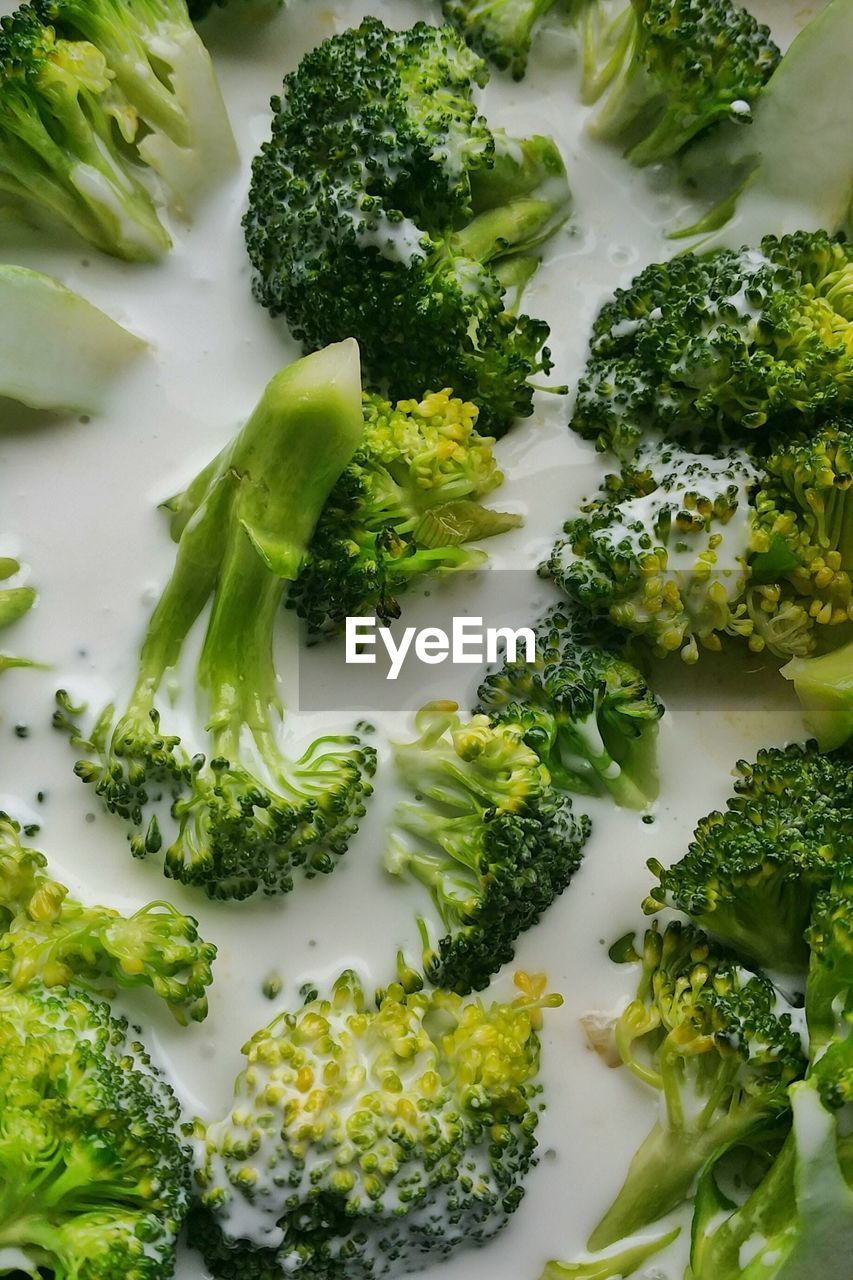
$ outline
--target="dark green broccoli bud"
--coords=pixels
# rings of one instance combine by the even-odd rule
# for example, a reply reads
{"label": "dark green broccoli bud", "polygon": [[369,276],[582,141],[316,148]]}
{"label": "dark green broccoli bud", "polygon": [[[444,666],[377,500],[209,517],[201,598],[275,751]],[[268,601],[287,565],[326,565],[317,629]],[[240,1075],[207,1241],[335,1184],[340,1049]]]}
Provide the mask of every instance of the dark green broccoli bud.
{"label": "dark green broccoli bud", "polygon": [[806,935],[816,895],[830,883],[837,868],[853,855],[853,754],[848,750],[822,756],[815,742],[761,750],[754,763],[738,761],[735,791],[724,812],[713,812],[699,822],[685,858],[667,869],[655,858],[648,865],[660,881],[643,905],[648,913],[669,906],[681,910],[718,938],[757,965],[779,972],[803,972],[809,959]]}
{"label": "dark green broccoli bud", "polygon": [[607,621],[558,607],[547,614],[536,628],[536,660],[508,663],[488,676],[478,690],[479,708],[497,719],[519,717],[525,723],[525,740],[541,755],[557,785],[586,794],[607,793],[620,804],[643,809],[656,798],[658,789],[656,754],[658,723],[665,710],[638,669],[628,658],[624,639]]}
{"label": "dark green broccoli bud", "polygon": [[[30,586],[8,586],[0,588],[0,631],[12,625],[26,615],[36,602],[37,594]],[[0,557],[0,583],[6,582],[17,576],[21,569],[19,562],[11,557]],[[0,653],[0,674],[9,669],[36,665],[30,660]]]}
{"label": "dark green broccoli bud", "polygon": [[196,921],[165,902],[153,902],[128,917],[109,907],[84,905],[70,896],[67,887],[49,877],[44,856],[23,844],[19,824],[0,812],[0,982],[22,989],[39,979],[46,987],[84,986],[113,995],[116,988],[150,987],[163,999],[179,1022],[202,1021],[207,1014],[206,988],[211,984],[216,947],[200,938]]}
{"label": "dark green broccoli bud", "polygon": [[495,436],[532,411],[532,377],[551,368],[546,324],[507,309],[496,267],[529,255],[566,220],[570,198],[563,162],[552,140],[539,136],[519,141],[491,131],[473,103],[473,91],[486,80],[485,66],[450,28],[419,25],[396,34],[371,17],[358,28],[333,37],[310,52],[284,82],[284,96],[273,100],[273,134],[256,159],[245,227],[257,298],[275,314],[282,313],[306,351],[353,334],[361,345],[367,381],[395,401],[423,389],[448,387],[479,406],[481,427]]}
{"label": "dark green broccoli bud", "polygon": [[522,993],[514,1003],[488,1005],[441,991],[406,993],[398,983],[387,988],[377,1007],[371,1007],[354,972],[345,972],[328,997],[281,1015],[244,1046],[247,1066],[236,1082],[234,1108],[224,1120],[207,1127],[198,1177],[202,1208],[191,1218],[190,1235],[216,1276],[275,1279],[298,1272],[340,1280],[375,1280],[443,1260],[463,1246],[484,1242],[501,1229],[522,1198],[524,1178],[534,1159],[541,1090],[537,1080],[541,1010],[561,1003],[560,997],[546,995],[544,976],[516,975]]}
{"label": "dark green broccoli bud", "polygon": [[515,79],[522,79],[525,73],[533,36],[540,21],[554,6],[557,0],[443,0],[443,12],[446,18],[455,25],[470,46],[502,70],[510,70]]}
{"label": "dark green broccoli bud", "polygon": [[492,450],[493,441],[476,433],[477,408],[443,391],[428,394],[422,401],[402,401],[394,405],[374,394],[364,397],[365,432],[361,447],[336,484],[317,525],[305,563],[286,601],[305,620],[312,637],[340,632],[348,616],[376,615],[385,624],[400,616],[399,596],[423,575],[479,567],[486,559],[485,553],[466,545],[519,526],[523,517],[484,507],[480,501],[504,481]]}
{"label": "dark green broccoli bud", "polygon": [[456,703],[429,703],[416,716],[417,740],[395,745],[394,754],[400,778],[415,799],[398,804],[394,812],[385,865],[392,874],[412,877],[429,889],[438,915],[438,929],[421,920],[425,976],[434,984],[463,994],[486,987],[492,974],[513,958],[516,937],[532,926],[568,884],[579,865],[590,830],[589,818],[575,816],[569,797],[552,787],[548,770],[524,740],[524,725],[508,721],[496,724],[483,714],[463,724]]}
{"label": "dark green broccoli bud", "polygon": [[806,1080],[791,1085],[793,1128],[778,1157],[762,1182],[739,1208],[729,1201],[715,1184],[713,1167],[704,1175],[695,1206],[689,1276],[693,1280],[807,1280],[820,1276],[822,1280],[845,1280],[853,1250],[853,1139],[839,1120],[839,1109],[853,1099],[853,1035],[833,1045],[816,1064]]}
{"label": "dark green broccoli bud", "polygon": [[615,1253],[576,1263],[549,1262],[538,1280],[621,1280],[632,1275],[645,1263],[672,1243],[681,1232],[678,1227],[662,1236],[624,1248]]}
{"label": "dark green broccoli bud", "polygon": [[175,204],[183,212],[236,161],[235,147],[209,56],[191,26],[183,0],[35,0],[0,22],[0,190],[50,212],[103,251],[130,259],[156,259],[171,245],[148,189],[139,178],[140,163],[158,174]]}
{"label": "dark green broccoli bud", "polygon": [[49,991],[37,983],[22,991],[0,985],[0,1125],[3,1137],[0,1159],[0,1250],[4,1256],[0,1268],[18,1275],[51,1275],[57,1280],[165,1280],[174,1274],[176,1238],[189,1203],[190,1155],[178,1136],[179,1112],[173,1093],[151,1063],[142,1045],[131,1038],[126,1023],[111,1018],[108,1007],[81,993]]}
{"label": "dark green broccoli bud", "polygon": [[802,232],[779,239],[765,236],[758,249],[721,250],[703,258],[691,253],[648,267],[604,306],[593,327],[590,358],[580,384],[572,425],[575,431],[622,456],[630,456],[647,429],[658,428],[666,433],[755,440],[755,433],[789,424],[792,414],[800,430],[853,401],[853,311],[850,300],[853,275],[853,247],[822,232]]}
{"label": "dark green broccoli bud", "polygon": [[581,0],[575,10],[581,34],[583,65],[582,96],[588,104],[607,94],[589,126],[594,136],[621,146],[630,160],[639,166],[659,162],[676,154],[708,127],[726,119],[749,121],[753,104],[779,61],[780,53],[767,28],[731,0],[629,0],[614,7],[603,0]]}
{"label": "dark green broccoli bud", "polygon": [[590,1250],[604,1249],[661,1217],[687,1199],[701,1170],[731,1148],[774,1126],[789,1113],[788,1086],[806,1072],[800,1037],[792,1027],[791,1013],[778,1013],[778,996],[767,979],[751,973],[713,947],[705,934],[690,925],[673,922],[662,934],[654,927],[646,932],[640,956],[641,972],[637,995],[616,1021],[615,1044],[621,1060],[637,1078],[661,1093],[661,1116],[633,1158],[623,1188],[589,1239]]}
{"label": "dark green broccoli bud", "polygon": [[[296,760],[285,756],[279,744],[281,713],[273,651],[275,625],[287,585],[298,576],[317,520],[330,491],[362,439],[363,425],[357,344],[350,340],[304,358],[274,376],[250,420],[225,450],[169,506],[177,548],[175,568],[152,615],[141,650],[137,682],[126,711],[117,719],[109,706],[87,738],[76,728],[77,710],[62,700],[54,720],[88,756],[76,765],[78,775],[93,786],[106,807],[132,826],[131,849],[139,858],[165,849],[165,874],[223,899],[290,891],[297,867],[308,876],[332,871],[363,815],[376,753],[351,734],[317,738]],[[177,665],[188,634],[208,600],[213,600],[195,676],[207,703],[205,750],[191,756],[177,736],[162,731],[156,701],[166,675]]]}

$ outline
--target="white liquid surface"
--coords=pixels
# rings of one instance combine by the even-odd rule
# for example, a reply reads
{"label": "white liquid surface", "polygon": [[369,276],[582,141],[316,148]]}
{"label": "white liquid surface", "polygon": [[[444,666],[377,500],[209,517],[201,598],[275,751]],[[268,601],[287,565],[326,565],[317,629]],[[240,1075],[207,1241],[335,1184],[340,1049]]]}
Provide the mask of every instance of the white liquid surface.
{"label": "white liquid surface", "polygon": [[[438,5],[391,0],[297,3],[265,26],[243,27],[220,14],[206,28],[239,145],[244,171],[213,199],[191,229],[174,225],[175,252],[157,266],[126,265],[0,214],[0,259],[52,273],[152,344],[153,351],[123,383],[109,412],[89,423],[52,419],[0,402],[0,554],[19,555],[40,592],[39,605],[4,641],[4,648],[52,663],[51,672],[9,672],[0,684],[0,807],[43,825],[38,841],[55,872],[83,896],[130,909],[166,895],[194,915],[220,948],[208,1022],[182,1030],[150,1000],[132,1001],[153,1048],[168,1065],[188,1110],[214,1119],[227,1109],[244,1039],[291,1001],[305,978],[321,983],[354,963],[373,985],[390,980],[398,945],[418,956],[414,911],[424,898],[382,872],[383,835],[394,794],[383,748],[375,799],[357,839],[333,877],[298,884],[290,898],[221,905],[164,880],[156,861],[132,861],[121,823],[107,816],[71,772],[75,753],[49,727],[54,689],[64,685],[96,706],[127,693],[145,620],[170,570],[174,552],[156,504],[174,493],[229,439],[254,406],[268,377],[297,353],[284,328],[253,301],[240,223],[251,158],[269,131],[268,99],[308,47],[373,10],[394,26],[438,15]],[[581,802],[595,821],[584,864],[567,893],[517,945],[516,967],[545,971],[566,1004],[546,1017],[542,1067],[548,1106],[540,1128],[541,1157],[522,1207],[497,1242],[422,1274],[429,1280],[536,1280],[547,1258],[573,1259],[621,1183],[631,1155],[655,1117],[656,1100],[624,1072],[609,1070],[587,1046],[578,1019],[589,1010],[617,1008],[631,993],[632,973],[608,962],[606,946],[643,920],[639,905],[650,884],[645,859],[677,860],[697,819],[727,798],[733,762],[763,746],[805,736],[791,686],[757,658],[723,661],[704,654],[694,669],[671,659],[656,679],[668,708],[660,738],[662,787],[653,825],[606,802]],[[547,249],[545,264],[525,295],[526,309],[551,321],[556,382],[577,382],[590,325],[603,300],[647,263],[674,251],[662,233],[680,213],[666,171],[633,171],[616,153],[584,138],[572,36],[555,14],[540,38],[523,84],[496,75],[484,95],[488,119],[514,133],[552,132],[564,151],[575,196],[575,216]],[[526,512],[527,526],[489,543],[494,565],[531,569],[531,598],[550,598],[532,571],[579,500],[597,486],[601,467],[591,448],[566,431],[568,405],[559,397],[541,396],[534,417],[518,425],[497,449],[508,480],[493,505]],[[820,5],[799,0],[754,0],[782,47]],[[353,715],[291,716],[290,729],[305,741],[331,723],[345,730]],[[468,706],[478,678],[475,668],[448,669],[446,695]],[[667,1280],[681,1276],[687,1243],[684,1237],[646,1271]],[[284,977],[283,994],[272,1003],[262,996],[261,983],[273,970]],[[411,736],[407,716],[378,717],[383,732]],[[186,1252],[178,1280],[206,1276],[200,1258]],[[296,677],[285,671],[282,696],[293,705]],[[509,994],[509,973],[497,989]]]}

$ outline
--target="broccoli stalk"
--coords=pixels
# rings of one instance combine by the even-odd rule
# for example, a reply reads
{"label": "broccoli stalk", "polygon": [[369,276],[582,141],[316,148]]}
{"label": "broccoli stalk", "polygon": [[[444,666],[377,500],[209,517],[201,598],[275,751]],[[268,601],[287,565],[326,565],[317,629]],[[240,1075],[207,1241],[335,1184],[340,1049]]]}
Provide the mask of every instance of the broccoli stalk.
{"label": "broccoli stalk", "polygon": [[574,1263],[548,1262],[539,1280],[621,1280],[632,1275],[644,1264],[672,1243],[681,1232],[678,1227],[660,1237],[638,1243],[612,1254]]}
{"label": "broccoli stalk", "polygon": [[443,13],[448,20],[453,23],[471,46],[501,70],[510,70],[515,79],[522,79],[525,73],[533,36],[540,21],[554,6],[557,0],[443,0]]}
{"label": "broccoli stalk", "polygon": [[[332,870],[360,818],[376,756],[351,735],[318,738],[295,763],[285,759],[277,743],[281,714],[273,655],[274,624],[287,584],[297,577],[318,517],[334,483],[359,444],[363,432],[357,344],[351,340],[306,357],[275,376],[243,430],[179,497],[169,503],[177,549],[174,571],[152,615],[140,654],[138,677],[126,711],[113,726],[113,708],[107,708],[87,740],[74,728],[74,708],[63,698],[55,721],[94,757],[77,763],[77,774],[96,789],[108,809],[146,831],[132,836],[132,851],[141,858],[162,848],[160,796],[170,798],[174,835],[165,852],[165,874],[221,897],[246,897],[260,888],[269,893],[289,891],[295,866],[309,875]],[[212,604],[197,671],[198,684],[206,695],[210,744],[207,753],[189,757],[177,737],[161,731],[158,698],[165,677],[177,664],[190,629],[212,596]]]}
{"label": "broccoli stalk", "polygon": [[790,1013],[778,1014],[776,993],[764,978],[750,973],[713,948],[704,933],[676,922],[661,933],[655,928],[646,932],[641,960],[641,972],[637,995],[616,1022],[615,1039],[620,1059],[642,1082],[661,1093],[661,1116],[633,1158],[621,1191],[590,1237],[590,1250],[606,1248],[659,1218],[685,1201],[704,1166],[717,1160],[725,1151],[775,1127],[789,1112],[788,1086],[806,1070],[799,1037],[792,1029]]}
{"label": "broccoli stalk", "polygon": [[853,736],[853,641],[832,651],[818,656],[792,658],[781,670],[781,674],[792,682],[805,711],[809,727],[815,734],[823,749],[828,751],[840,746]]}
{"label": "broccoli stalk", "polygon": [[[27,586],[0,586],[0,631],[12,625],[26,615],[36,602],[37,596],[33,589]],[[16,559],[9,557],[0,557],[0,583],[7,582],[18,575],[22,566]],[[9,669],[35,666],[31,660],[11,656],[0,653],[0,674]]]}

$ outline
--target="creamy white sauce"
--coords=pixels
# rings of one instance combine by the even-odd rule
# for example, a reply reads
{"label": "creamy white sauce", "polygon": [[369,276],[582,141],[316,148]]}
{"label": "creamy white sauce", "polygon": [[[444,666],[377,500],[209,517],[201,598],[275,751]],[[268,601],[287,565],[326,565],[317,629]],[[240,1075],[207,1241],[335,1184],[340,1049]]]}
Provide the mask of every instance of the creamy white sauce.
{"label": "creamy white sauce", "polygon": [[[126,379],[110,413],[87,423],[43,419],[16,406],[0,405],[3,420],[17,429],[0,435],[0,554],[19,554],[42,597],[32,615],[3,637],[3,647],[53,663],[52,672],[9,672],[0,683],[0,803],[44,827],[39,840],[55,872],[83,895],[129,909],[165,895],[195,915],[220,948],[208,1022],[179,1029],[146,993],[125,1003],[144,1024],[157,1058],[169,1064],[188,1110],[216,1119],[228,1111],[243,1041],[290,1003],[307,977],[322,985],[352,963],[369,972],[376,984],[389,981],[397,945],[419,954],[414,914],[424,897],[381,869],[388,812],[396,799],[383,739],[378,790],[357,840],[332,878],[300,883],[289,900],[218,905],[162,879],[158,863],[131,860],[121,823],[108,818],[71,771],[75,753],[48,726],[54,688],[63,684],[96,707],[127,694],[145,620],[173,562],[173,550],[158,503],[178,490],[228,440],[254,406],[265,381],[296,352],[285,331],[253,301],[240,224],[251,158],[269,131],[268,99],[309,46],[374,9],[396,25],[438,13],[438,6],[397,0],[342,0],[334,6],[305,0],[263,25],[219,14],[206,28],[241,152],[242,170],[200,214],[191,230],[174,226],[174,254],[157,266],[133,266],[108,259],[62,235],[33,231],[4,216],[0,219],[0,258],[51,272],[154,345]],[[565,995],[563,1009],[546,1012],[542,1054],[547,1106],[540,1128],[542,1162],[529,1179],[527,1199],[498,1243],[424,1273],[427,1280],[534,1280],[548,1257],[573,1258],[620,1185],[632,1153],[653,1122],[657,1100],[624,1071],[608,1070],[588,1045],[579,1021],[585,1010],[618,1008],[631,993],[636,971],[609,963],[606,946],[630,928],[645,926],[639,905],[651,882],[644,860],[654,855],[666,863],[680,856],[697,817],[725,801],[735,760],[804,733],[792,691],[770,667],[749,656],[738,666],[704,653],[693,670],[672,657],[655,678],[668,707],[660,738],[662,788],[651,825],[605,801],[577,801],[596,823],[584,865],[562,900],[518,943],[516,966],[547,971],[551,986]],[[489,119],[514,133],[553,132],[564,151],[575,198],[575,217],[545,250],[545,265],[526,293],[527,309],[551,321],[556,382],[577,382],[591,322],[606,296],[648,262],[680,248],[662,237],[683,207],[664,166],[640,173],[583,134],[574,39],[556,11],[537,45],[523,84],[496,75],[483,97]],[[493,565],[529,569],[547,553],[562,522],[598,484],[602,468],[591,447],[569,435],[566,400],[542,395],[534,418],[517,426],[497,449],[507,479],[497,505],[526,512],[528,525],[488,544]],[[783,45],[818,4],[762,0],[761,7]],[[328,726],[346,729],[355,716],[348,712],[291,718],[285,738],[306,741]],[[643,1274],[670,1280],[681,1275],[687,1246],[686,1213],[681,1240]],[[475,669],[447,673],[447,695],[467,706],[478,680]],[[296,708],[295,649],[282,672],[282,700]],[[390,736],[412,737],[407,715],[375,717]],[[260,989],[272,970],[283,975],[283,992],[270,1003]],[[187,1253],[178,1280],[197,1280],[206,1274],[198,1258]],[[406,622],[423,626],[430,621],[430,601],[413,601]],[[531,611],[554,594],[530,572]],[[177,731],[188,721],[189,692],[175,713]],[[292,616],[282,618],[282,637],[293,637]],[[28,739],[14,737],[18,724],[30,726]],[[508,973],[497,990],[511,994]]]}

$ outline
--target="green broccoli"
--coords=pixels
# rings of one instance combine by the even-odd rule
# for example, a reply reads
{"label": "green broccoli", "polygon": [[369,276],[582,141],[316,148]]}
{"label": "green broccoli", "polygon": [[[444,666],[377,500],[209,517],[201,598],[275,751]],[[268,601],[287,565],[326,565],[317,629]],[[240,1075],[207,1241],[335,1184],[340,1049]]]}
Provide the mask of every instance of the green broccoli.
{"label": "green broccoli", "polygon": [[[0,632],[12,625],[26,615],[36,602],[37,594],[30,586],[15,586],[0,586]],[[21,564],[14,558],[0,556],[0,584],[16,577],[21,571]],[[28,667],[35,665],[31,660],[14,657],[0,653],[0,674],[11,668]]]}
{"label": "green broccoli", "polygon": [[589,125],[594,136],[621,146],[630,160],[637,165],[655,164],[676,154],[708,127],[726,119],[750,120],[752,103],[757,99],[781,56],[767,28],[731,0],[621,0],[616,6],[606,0],[579,0],[574,7],[582,42],[582,97],[589,104],[606,94]]}
{"label": "green broccoli", "polygon": [[603,307],[593,326],[590,355],[579,389],[571,428],[586,438],[629,458],[648,429],[701,438],[714,445],[726,440],[755,440],[773,428],[807,428],[853,403],[853,244],[840,242],[819,231],[763,238],[758,249],[721,250],[703,257],[689,253],[665,263],[652,263]]}
{"label": "green broccoli", "polygon": [[190,1242],[200,1248],[215,1275],[250,1280],[303,1273],[325,1280],[374,1280],[447,1258],[461,1246],[482,1243],[501,1229],[522,1200],[525,1176],[533,1161],[540,1104],[538,1030],[542,1009],[562,1002],[545,994],[544,978],[516,975],[522,993],[514,1003],[486,1005],[441,991],[408,994],[400,984],[391,985],[372,1008],[355,973],[345,972],[335,984],[329,999],[312,998],[302,1010],[282,1014],[244,1046],[247,1066],[236,1082],[234,1108],[223,1121],[208,1126],[198,1176],[202,1206],[190,1216]]}
{"label": "green broccoli", "polygon": [[140,173],[145,165],[159,177],[179,211],[186,212],[198,196],[236,162],[236,150],[208,54],[189,21],[184,0],[34,0],[0,21],[0,191],[58,217],[99,249],[126,259],[155,259],[170,247],[170,239]]}
{"label": "green broccoli", "polygon": [[659,657],[679,650],[684,661],[696,662],[701,648],[720,650],[727,635],[742,638],[754,653],[767,650],[778,657],[807,656],[820,645],[831,647],[845,640],[853,614],[853,525],[850,520],[853,429],[829,424],[814,434],[785,439],[757,463],[740,450],[697,454],[673,443],[648,438],[619,475],[607,476],[598,496],[585,504],[582,515],[568,521],[544,569],[577,604],[642,637]]}
{"label": "green broccoli", "polygon": [[805,711],[808,724],[824,750],[831,750],[841,745],[853,736],[853,641],[828,653],[805,658],[795,657],[782,668],[781,674],[792,682]]}
{"label": "green broccoli", "polygon": [[423,574],[478,567],[487,556],[465,544],[520,526],[522,517],[483,507],[480,501],[504,481],[491,448],[493,441],[476,433],[477,409],[444,391],[427,394],[422,401],[401,401],[394,406],[377,395],[364,396],[365,433],[359,451],[336,484],[318,522],[305,563],[288,596],[287,604],[306,620],[311,636],[333,634],[342,629],[347,616],[375,615],[385,624],[401,615],[397,597]]}
{"label": "green broccoli", "polygon": [[455,25],[469,45],[500,69],[510,71],[515,79],[522,79],[525,73],[533,36],[540,21],[554,6],[557,0],[443,0],[443,12],[446,18]]}
{"label": "green broccoli", "polygon": [[[357,344],[350,340],[304,358],[273,377],[248,424],[169,507],[177,552],[174,570],[153,612],[141,650],[136,687],[122,716],[109,706],[86,737],[76,725],[77,710],[62,693],[55,720],[87,754],[75,767],[79,777],[93,786],[107,808],[131,824],[131,851],[139,857],[165,849],[165,874],[221,898],[289,892],[297,867],[309,876],[332,871],[363,814],[376,754],[352,735],[318,737],[296,761],[286,758],[279,745],[280,706],[273,650],[275,623],[287,584],[298,576],[317,520],[330,491],[361,441],[363,424]],[[208,750],[191,756],[178,737],[163,730],[157,701],[163,682],[179,661],[188,633],[211,597],[211,610],[197,667],[197,683],[207,701]],[[165,839],[161,824],[171,812],[171,838]]]}
{"label": "green broccoli", "polygon": [[806,934],[816,896],[829,885],[837,869],[853,856],[853,751],[847,749],[823,756],[813,742],[760,750],[755,762],[738,761],[735,793],[724,812],[712,812],[698,823],[686,856],[667,869],[655,858],[648,865],[659,881],[643,907],[649,914],[667,906],[686,912],[696,923],[755,964],[777,972],[804,973],[809,955]]}
{"label": "green broccoli", "polygon": [[700,1171],[730,1149],[777,1125],[789,1112],[788,1086],[804,1074],[806,1065],[799,1036],[793,1028],[790,1013],[778,1013],[778,996],[766,978],[751,973],[713,947],[706,935],[692,926],[673,921],[662,934],[655,926],[646,932],[641,955],[631,951],[628,958],[642,963],[637,995],[617,1019],[614,1039],[621,1060],[640,1080],[661,1093],[661,1116],[635,1155],[621,1191],[590,1237],[588,1248],[601,1250],[631,1235],[681,1204],[690,1194]]}
{"label": "green broccoli", "polygon": [[394,875],[411,877],[429,889],[438,915],[439,940],[434,939],[435,930],[421,918],[424,971],[431,982],[464,995],[487,986],[491,975],[513,958],[515,939],[533,924],[567,885],[579,865],[590,830],[589,818],[575,816],[570,798],[552,786],[547,768],[523,739],[524,725],[510,720],[496,724],[482,714],[463,724],[456,703],[431,703],[421,709],[416,718],[417,740],[395,745],[394,755],[399,777],[415,799],[399,803],[393,814],[385,865]]}
{"label": "green broccoli", "polygon": [[673,1242],[680,1233],[680,1228],[676,1228],[660,1237],[640,1242],[611,1254],[576,1263],[548,1262],[539,1280],[623,1280],[632,1275],[643,1265]]}
{"label": "green broccoli", "polygon": [[191,1155],[178,1137],[179,1111],[174,1095],[124,1021],[113,1020],[107,1006],[80,992],[49,991],[37,982],[20,991],[0,983],[0,1272],[37,1278],[48,1273],[57,1280],[165,1280],[174,1274],[176,1238],[189,1203]]}
{"label": "green broccoli", "polygon": [[394,400],[445,386],[479,406],[481,429],[497,436],[532,409],[533,377],[551,368],[546,323],[507,310],[499,269],[533,253],[568,217],[570,197],[563,161],[550,138],[533,137],[520,141],[491,130],[474,103],[474,90],[486,81],[485,66],[450,28],[420,24],[395,34],[373,17],[360,26],[323,42],[285,79],[283,97],[274,99],[272,135],[255,160],[245,230],[258,299],[275,314],[283,314],[306,350],[353,334],[361,345],[367,382]]}
{"label": "green broccoli", "polygon": [[204,1020],[208,1009],[206,990],[212,980],[211,967],[217,947],[200,939],[196,921],[165,902],[154,902],[127,917],[106,906],[87,906],[69,896],[69,890],[46,874],[46,858],[23,844],[20,825],[0,811],[0,982],[20,990],[39,980],[48,988],[73,984],[112,994],[115,988],[150,987],[162,998],[180,1023]]}
{"label": "green broccoli", "polygon": [[811,951],[805,1005],[812,1058],[816,1060],[829,1046],[846,1035],[853,1036],[853,850],[853,837],[848,842],[845,859],[835,870],[831,883],[817,895],[806,937]]}
{"label": "green broccoli", "polygon": [[556,784],[578,793],[608,793],[618,804],[643,810],[657,797],[658,788],[656,753],[658,723],[665,710],[639,671],[628,658],[623,637],[604,620],[593,620],[577,611],[558,608],[549,612],[537,627],[535,662],[507,664],[487,677],[478,690],[479,709],[498,719],[520,719],[525,725],[525,741],[541,755]]}

